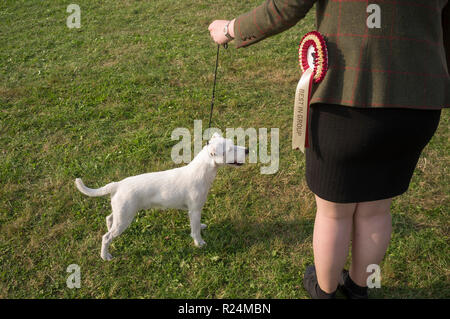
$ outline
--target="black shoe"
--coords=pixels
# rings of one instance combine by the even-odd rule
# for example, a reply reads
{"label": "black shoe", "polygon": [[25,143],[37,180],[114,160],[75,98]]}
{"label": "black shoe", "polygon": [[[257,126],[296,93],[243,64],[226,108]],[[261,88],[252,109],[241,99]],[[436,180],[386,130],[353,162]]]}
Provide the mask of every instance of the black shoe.
{"label": "black shoe", "polygon": [[335,299],[336,297],[336,291],[332,293],[327,293],[322,290],[319,286],[317,280],[316,272],[315,267],[314,265],[311,265],[306,268],[303,283],[304,287],[312,299]]}
{"label": "black shoe", "polygon": [[339,283],[338,288],[347,298],[352,299],[368,299],[368,288],[359,286],[350,278],[349,273],[346,269],[342,271],[341,279]]}

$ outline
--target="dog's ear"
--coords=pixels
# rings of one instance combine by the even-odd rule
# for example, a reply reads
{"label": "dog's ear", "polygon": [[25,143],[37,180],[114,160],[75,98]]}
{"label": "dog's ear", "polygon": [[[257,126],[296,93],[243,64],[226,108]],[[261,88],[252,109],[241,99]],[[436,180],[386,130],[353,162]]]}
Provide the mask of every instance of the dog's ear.
{"label": "dog's ear", "polygon": [[216,150],[216,146],[215,144],[211,144],[211,143],[207,145],[207,150],[210,156],[214,157],[216,154],[217,148]]}

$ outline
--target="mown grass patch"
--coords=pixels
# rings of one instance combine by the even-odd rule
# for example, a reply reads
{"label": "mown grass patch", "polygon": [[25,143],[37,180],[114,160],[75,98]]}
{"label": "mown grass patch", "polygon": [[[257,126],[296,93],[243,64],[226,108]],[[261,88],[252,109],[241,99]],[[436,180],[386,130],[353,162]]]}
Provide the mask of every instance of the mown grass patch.
{"label": "mown grass patch", "polygon": [[[171,160],[171,132],[178,127],[193,129],[193,121],[200,118],[207,125],[216,48],[209,38],[207,26],[215,18],[230,18],[255,6],[260,1],[182,1],[168,0],[138,1],[80,1],[82,24],[80,29],[67,29],[67,3],[60,1],[2,1],[0,7],[0,143],[0,298],[306,298],[302,283],[303,270],[312,262],[312,235],[315,206],[313,196],[305,184],[303,155],[290,150],[290,132],[293,94],[298,76],[297,45],[302,34],[313,29],[314,11],[289,31],[246,49],[221,51],[217,94],[213,125],[223,129],[227,127],[280,128],[280,168],[275,175],[260,175],[261,164],[252,164],[236,169],[222,168],[211,190],[203,214],[203,220],[209,227],[203,232],[208,247],[199,250],[193,246],[186,213],[174,210],[140,212],[131,227],[112,244],[111,251],[117,259],[103,263],[99,255],[102,234],[106,231],[105,218],[111,209],[108,198],[88,198],[76,191],[73,181],[81,176],[87,185],[95,187],[132,175],[176,167]],[[383,265],[383,289],[372,292],[376,297],[449,297],[449,245],[448,112],[444,111],[439,129],[421,158],[408,192],[393,202],[394,235]],[[66,288],[67,266],[73,263],[80,265],[82,278],[81,289]]]}

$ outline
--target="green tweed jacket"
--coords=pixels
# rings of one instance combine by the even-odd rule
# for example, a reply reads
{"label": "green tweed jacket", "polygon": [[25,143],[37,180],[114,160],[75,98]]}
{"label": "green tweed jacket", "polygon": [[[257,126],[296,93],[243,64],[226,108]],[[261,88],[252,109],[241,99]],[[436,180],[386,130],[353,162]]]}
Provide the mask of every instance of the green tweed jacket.
{"label": "green tweed jacket", "polygon": [[[236,18],[234,28],[237,47],[244,47],[281,32],[295,25],[316,4],[316,28],[325,37],[329,53],[329,69],[322,83],[315,85],[311,103],[327,103],[361,107],[385,107],[427,109],[440,109],[450,106],[450,4],[448,0],[268,0],[254,9]],[[304,34],[298,34],[299,41]],[[380,13],[377,20],[376,12]]]}

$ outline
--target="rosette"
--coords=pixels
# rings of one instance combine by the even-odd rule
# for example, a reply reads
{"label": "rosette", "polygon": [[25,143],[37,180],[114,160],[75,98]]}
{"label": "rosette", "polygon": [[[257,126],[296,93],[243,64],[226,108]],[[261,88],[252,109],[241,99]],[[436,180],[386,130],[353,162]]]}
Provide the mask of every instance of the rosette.
{"label": "rosette", "polygon": [[321,82],[324,78],[328,69],[328,54],[326,44],[322,35],[318,31],[313,31],[306,34],[302,39],[299,46],[299,63],[302,71],[302,75],[296,89],[294,111],[292,149],[300,149],[303,153],[305,148],[309,147],[308,138],[308,120],[311,92],[313,83],[317,84]]}

